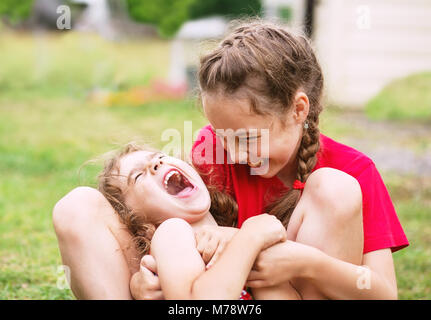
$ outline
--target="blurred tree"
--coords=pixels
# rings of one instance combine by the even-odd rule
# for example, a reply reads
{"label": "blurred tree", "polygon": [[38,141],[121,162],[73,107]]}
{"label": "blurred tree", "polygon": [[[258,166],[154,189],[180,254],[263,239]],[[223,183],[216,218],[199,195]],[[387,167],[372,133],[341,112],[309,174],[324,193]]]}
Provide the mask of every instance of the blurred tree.
{"label": "blurred tree", "polygon": [[195,0],[191,5],[189,10],[190,18],[194,19],[197,18],[213,15],[223,15],[228,16],[232,18],[242,16],[260,16],[262,12],[262,6],[260,0],[234,0],[236,1],[228,0]]}
{"label": "blurred tree", "polygon": [[160,0],[156,1],[152,0],[127,0],[130,16],[137,21],[155,24],[159,29],[160,33],[164,36],[170,36],[174,34],[182,24],[185,21],[189,18],[189,6],[196,0]]}
{"label": "blurred tree", "polygon": [[16,24],[24,20],[30,16],[33,5],[34,0],[0,0],[0,18],[6,18],[7,21],[13,24]]}
{"label": "blurred tree", "polygon": [[233,18],[235,17],[249,15],[255,16],[261,14],[262,10],[261,0],[168,0],[127,0],[129,12],[132,18],[138,21],[154,24],[158,27],[161,34],[165,36],[172,36],[185,21],[213,15],[225,15]]}

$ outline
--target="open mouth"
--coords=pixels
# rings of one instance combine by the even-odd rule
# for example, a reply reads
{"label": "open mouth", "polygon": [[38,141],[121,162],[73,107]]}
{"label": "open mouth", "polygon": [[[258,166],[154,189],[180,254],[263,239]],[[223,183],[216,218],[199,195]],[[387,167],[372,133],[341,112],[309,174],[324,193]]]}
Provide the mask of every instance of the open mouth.
{"label": "open mouth", "polygon": [[191,192],[195,187],[181,172],[176,169],[171,169],[165,174],[164,181],[164,187],[168,194],[175,196],[185,196]]}

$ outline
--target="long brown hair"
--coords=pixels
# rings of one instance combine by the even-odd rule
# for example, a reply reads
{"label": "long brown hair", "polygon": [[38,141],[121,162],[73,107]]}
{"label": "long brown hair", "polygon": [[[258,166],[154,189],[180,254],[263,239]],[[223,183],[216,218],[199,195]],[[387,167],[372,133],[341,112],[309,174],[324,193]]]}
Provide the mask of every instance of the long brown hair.
{"label": "long brown hair", "polygon": [[[217,92],[222,91],[227,94],[235,94],[240,89],[245,89],[249,98],[252,111],[258,114],[271,114],[278,115],[285,114],[292,106],[296,92],[300,89],[306,93],[311,107],[307,119],[308,129],[304,130],[297,157],[298,163],[296,178],[304,183],[312,171],[317,161],[317,153],[320,148],[319,114],[322,110],[321,99],[323,88],[323,75],[309,40],[304,36],[290,31],[283,26],[268,22],[254,21],[240,25],[221,41],[218,47],[211,52],[201,57],[198,77],[201,92]],[[278,217],[286,227],[292,213],[298,202],[301,191],[291,188],[288,192],[267,207],[266,211]]]}
{"label": "long brown hair", "polygon": [[[151,244],[152,237],[157,226],[146,220],[142,214],[136,214],[133,209],[128,207],[125,202],[124,193],[120,185],[119,180],[120,160],[126,155],[138,151],[154,151],[150,147],[134,142],[128,142],[125,146],[113,153],[105,160],[103,168],[98,177],[98,189],[106,198],[119,216],[121,221],[128,229],[133,239],[134,244],[140,256],[148,254]],[[234,226],[237,210],[236,202],[228,195],[213,186],[208,186],[211,202],[210,211],[219,226]]]}

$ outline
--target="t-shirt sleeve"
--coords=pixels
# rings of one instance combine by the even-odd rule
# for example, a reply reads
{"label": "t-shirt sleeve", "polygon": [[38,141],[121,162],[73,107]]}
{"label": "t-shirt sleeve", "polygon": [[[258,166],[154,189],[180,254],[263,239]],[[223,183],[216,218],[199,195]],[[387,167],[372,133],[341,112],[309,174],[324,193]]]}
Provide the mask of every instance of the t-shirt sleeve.
{"label": "t-shirt sleeve", "polygon": [[373,162],[370,163],[357,178],[361,186],[363,201],[364,244],[364,253],[386,248],[391,248],[392,252],[399,250],[409,245],[409,243],[398,218],[393,204],[387,189],[378,171]]}
{"label": "t-shirt sleeve", "polygon": [[202,128],[199,132],[197,138],[192,147],[191,156],[192,163],[200,175],[206,185],[216,187],[219,191],[223,191],[233,196],[233,189],[232,180],[229,174],[230,169],[227,163],[227,156],[222,145],[209,125]]}

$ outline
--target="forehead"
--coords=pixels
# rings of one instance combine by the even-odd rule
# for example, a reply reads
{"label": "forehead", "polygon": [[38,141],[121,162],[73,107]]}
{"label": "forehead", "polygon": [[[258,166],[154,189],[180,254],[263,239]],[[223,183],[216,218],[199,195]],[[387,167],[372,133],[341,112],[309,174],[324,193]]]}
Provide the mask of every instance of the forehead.
{"label": "forehead", "polygon": [[269,114],[261,115],[254,113],[251,108],[251,101],[246,97],[240,96],[236,97],[228,96],[218,93],[207,93],[202,95],[202,99],[204,112],[214,129],[232,129],[234,130],[243,129],[247,130],[252,129],[268,129],[274,120],[274,116]]}
{"label": "forehead", "polygon": [[136,151],[122,157],[120,161],[120,175],[128,175],[130,171],[136,167],[137,166],[148,162],[153,154],[154,154],[154,152],[146,151]]}

